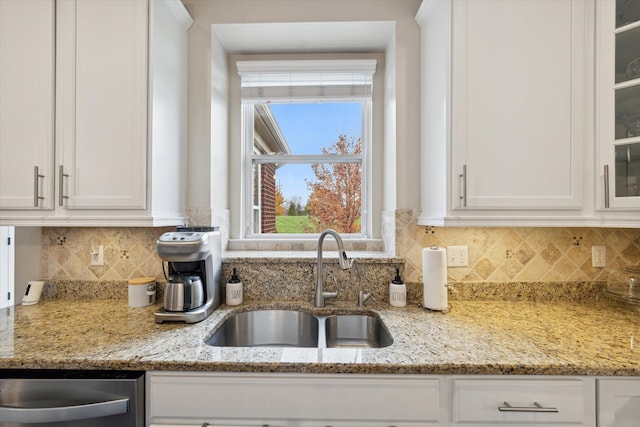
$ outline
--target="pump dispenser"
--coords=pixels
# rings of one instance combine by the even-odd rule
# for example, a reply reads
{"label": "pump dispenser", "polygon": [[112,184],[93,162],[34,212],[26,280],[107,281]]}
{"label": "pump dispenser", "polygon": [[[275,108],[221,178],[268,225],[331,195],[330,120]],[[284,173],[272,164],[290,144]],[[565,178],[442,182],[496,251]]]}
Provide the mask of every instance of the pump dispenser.
{"label": "pump dispenser", "polygon": [[226,286],[226,305],[233,306],[242,304],[243,300],[243,283],[238,279],[236,268],[233,268],[232,276]]}
{"label": "pump dispenser", "polygon": [[396,268],[396,273],[395,277],[392,281],[389,286],[389,302],[391,306],[398,307],[402,307],[406,306],[406,299],[407,295],[406,286],[403,282],[400,276],[399,269],[400,268]]}

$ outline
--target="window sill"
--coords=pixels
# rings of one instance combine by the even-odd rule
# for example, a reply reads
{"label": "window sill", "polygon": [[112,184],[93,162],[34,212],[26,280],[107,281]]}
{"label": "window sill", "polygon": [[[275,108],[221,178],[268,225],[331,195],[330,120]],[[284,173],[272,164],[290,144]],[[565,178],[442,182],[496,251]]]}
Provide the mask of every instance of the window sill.
{"label": "window sill", "polygon": [[[267,240],[259,239],[231,239],[228,243],[228,247],[222,256],[226,259],[251,258],[307,259],[316,259],[318,239],[271,239]],[[395,258],[393,255],[384,250],[384,243],[382,239],[352,239],[344,238],[343,242],[347,253],[350,258],[365,258],[384,259]],[[337,257],[337,247],[334,240],[326,239],[322,245],[327,258]]]}

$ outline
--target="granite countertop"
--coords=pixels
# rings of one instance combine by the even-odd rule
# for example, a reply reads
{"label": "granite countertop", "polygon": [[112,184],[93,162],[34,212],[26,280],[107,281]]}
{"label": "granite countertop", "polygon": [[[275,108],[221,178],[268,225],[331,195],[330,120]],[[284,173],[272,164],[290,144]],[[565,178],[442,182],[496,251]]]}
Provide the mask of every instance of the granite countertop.
{"label": "granite countertop", "polygon": [[[365,311],[376,313],[386,324],[395,342],[391,346],[379,349],[311,348],[225,348],[208,346],[203,342],[233,311],[257,308],[301,308],[306,311],[316,312],[308,302],[273,304],[248,304],[238,308],[222,306],[204,321],[191,325],[154,323],[153,312],[158,306],[130,308],[125,300],[64,301],[44,300],[33,306],[18,306],[0,310],[0,368],[102,369],[334,373],[483,374],[602,375],[640,376],[640,317],[639,312],[602,301],[590,303],[553,302],[451,301],[448,313],[431,312],[415,305],[399,308],[380,303],[368,303]],[[343,306],[336,302],[327,309],[357,310],[353,305]]]}

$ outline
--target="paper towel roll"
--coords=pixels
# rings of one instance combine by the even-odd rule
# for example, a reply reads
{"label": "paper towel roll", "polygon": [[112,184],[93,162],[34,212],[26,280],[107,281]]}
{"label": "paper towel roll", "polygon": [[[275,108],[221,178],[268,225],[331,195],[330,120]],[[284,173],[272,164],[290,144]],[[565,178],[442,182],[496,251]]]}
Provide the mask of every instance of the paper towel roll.
{"label": "paper towel roll", "polygon": [[446,249],[434,247],[435,248],[424,248],[422,256],[423,278],[423,306],[428,309],[442,311],[446,310],[448,305]]}

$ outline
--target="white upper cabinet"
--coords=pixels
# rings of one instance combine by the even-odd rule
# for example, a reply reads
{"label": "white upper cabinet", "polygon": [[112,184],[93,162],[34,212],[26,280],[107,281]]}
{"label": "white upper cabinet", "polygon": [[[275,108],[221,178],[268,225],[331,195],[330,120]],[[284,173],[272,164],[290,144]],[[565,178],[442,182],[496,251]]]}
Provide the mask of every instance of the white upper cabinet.
{"label": "white upper cabinet", "polygon": [[53,197],[54,179],[54,117],[55,17],[55,4],[53,0],[1,0],[0,5],[0,209],[52,209],[54,205]]}
{"label": "white upper cabinet", "polygon": [[60,1],[58,7],[58,69],[59,81],[57,98],[58,108],[58,163],[63,170],[59,183],[59,194],[66,209],[146,209],[146,195],[147,77],[147,3],[143,1],[101,1]]}
{"label": "white upper cabinet", "polygon": [[589,58],[585,51],[589,32],[586,25],[593,19],[593,3],[582,0],[543,2],[536,0],[509,2],[499,0],[447,1],[426,0],[416,18],[422,29],[422,133],[421,137],[422,193],[422,214],[417,222],[424,225],[569,225],[583,220],[587,175],[585,169],[587,163],[585,81]]}
{"label": "white upper cabinet", "polygon": [[640,5],[637,1],[621,0],[605,0],[597,2],[597,36],[596,57],[597,61],[596,122],[596,134],[598,167],[596,173],[596,214],[611,223],[619,222],[639,226],[640,220]]}
{"label": "white upper cabinet", "polygon": [[[37,55],[49,59],[37,74],[31,70],[37,58],[28,56],[32,49],[22,45],[23,56],[17,46],[15,55],[23,61],[11,66],[10,74],[3,74],[8,61],[2,58],[3,119],[18,123],[2,135],[2,181],[0,185],[0,223],[9,225],[40,225],[135,226],[174,225],[184,223],[186,147],[187,31],[192,21],[181,2],[173,0],[139,1],[96,0],[92,1],[58,0],[48,19],[49,32],[27,12],[32,27],[26,31],[20,24],[5,29],[4,21],[17,21],[14,10],[9,14],[3,13],[3,48],[22,33],[43,33],[39,38],[32,36],[27,40],[42,52]],[[24,101],[21,92],[9,92],[9,100],[3,95],[10,76],[22,87],[32,88]],[[34,152],[32,156],[46,157],[47,165],[40,166],[37,178],[34,167],[43,163],[40,159],[20,157],[25,145]],[[6,179],[19,173],[26,176],[22,169],[29,171],[30,192],[22,177],[18,187]],[[19,159],[5,172],[6,152]],[[31,114],[29,105],[49,105],[50,112],[35,110]],[[40,9],[53,8],[53,2],[37,2]],[[55,102],[53,86],[46,88],[41,82],[52,84],[55,74]],[[55,118],[55,129],[47,120]],[[14,104],[22,109],[12,112]]]}

